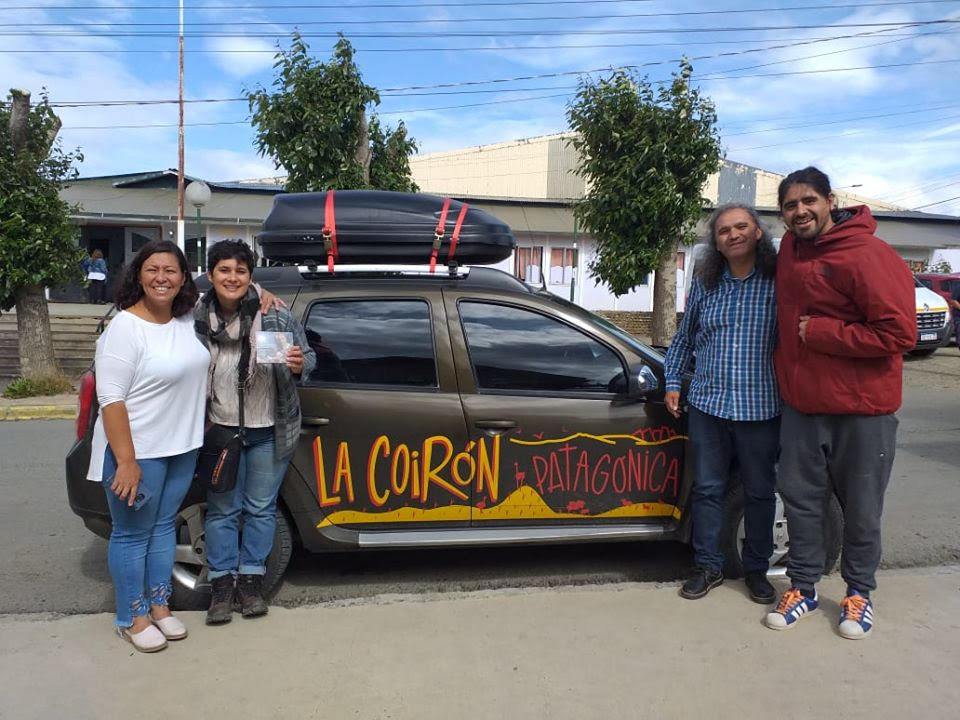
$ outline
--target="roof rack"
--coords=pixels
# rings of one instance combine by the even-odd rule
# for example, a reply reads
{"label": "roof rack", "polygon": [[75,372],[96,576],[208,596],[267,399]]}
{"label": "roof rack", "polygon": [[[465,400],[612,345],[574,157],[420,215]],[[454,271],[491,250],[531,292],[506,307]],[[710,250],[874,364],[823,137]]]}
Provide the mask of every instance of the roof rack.
{"label": "roof rack", "polygon": [[467,266],[451,265],[431,272],[430,265],[382,264],[364,264],[348,265],[340,264],[331,272],[326,265],[300,265],[296,267],[301,274],[319,275],[376,274],[380,275],[387,274],[411,276],[449,278],[464,278],[468,276],[471,268]]}

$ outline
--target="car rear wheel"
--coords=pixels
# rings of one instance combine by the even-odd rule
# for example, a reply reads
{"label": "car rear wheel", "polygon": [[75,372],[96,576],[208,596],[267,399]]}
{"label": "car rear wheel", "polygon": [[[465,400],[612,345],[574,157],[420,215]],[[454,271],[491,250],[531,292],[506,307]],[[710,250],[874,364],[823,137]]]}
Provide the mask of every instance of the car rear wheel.
{"label": "car rear wheel", "polygon": [[[209,606],[211,589],[207,574],[205,542],[205,503],[199,503],[182,508],[176,519],[176,545],[172,577],[173,585],[171,604],[174,608],[184,610],[203,610]],[[293,537],[290,524],[284,511],[278,506],[273,548],[268,558],[262,588],[264,594],[270,592],[279,582],[288,565],[292,553]]]}
{"label": "car rear wheel", "polygon": [[[742,553],[745,536],[743,486],[737,483],[728,490],[725,502],[725,511],[722,546],[725,559],[724,576],[731,579],[743,576]],[[838,562],[842,544],[843,522],[842,510],[836,497],[831,495],[824,528],[825,558],[823,574],[831,573]],[[773,534],[774,548],[770,560],[770,568],[768,575],[785,575],[789,552],[790,541],[787,520],[779,493],[777,493]]]}

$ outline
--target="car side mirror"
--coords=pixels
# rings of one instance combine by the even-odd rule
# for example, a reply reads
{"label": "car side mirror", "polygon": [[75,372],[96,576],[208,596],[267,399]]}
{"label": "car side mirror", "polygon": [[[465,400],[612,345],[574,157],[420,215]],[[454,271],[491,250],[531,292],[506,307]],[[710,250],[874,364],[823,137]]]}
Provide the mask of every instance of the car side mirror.
{"label": "car side mirror", "polygon": [[657,377],[653,370],[647,365],[641,365],[631,369],[629,381],[630,385],[629,390],[629,396],[636,398],[643,398],[659,390],[659,382]]}

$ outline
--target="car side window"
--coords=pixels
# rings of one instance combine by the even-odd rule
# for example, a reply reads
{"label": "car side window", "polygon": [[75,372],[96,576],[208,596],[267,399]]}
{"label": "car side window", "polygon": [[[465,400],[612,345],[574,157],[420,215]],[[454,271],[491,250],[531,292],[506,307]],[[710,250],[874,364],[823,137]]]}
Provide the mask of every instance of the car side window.
{"label": "car side window", "polygon": [[341,384],[437,387],[437,372],[429,304],[423,300],[333,300],[316,302],[309,309],[305,330],[308,342],[317,355],[316,367],[307,380],[308,384]]}
{"label": "car side window", "polygon": [[474,301],[460,301],[459,310],[476,379],[479,389],[533,391],[614,393],[626,391],[627,385],[623,364],[615,352],[587,335],[557,320],[533,311],[512,306]]}

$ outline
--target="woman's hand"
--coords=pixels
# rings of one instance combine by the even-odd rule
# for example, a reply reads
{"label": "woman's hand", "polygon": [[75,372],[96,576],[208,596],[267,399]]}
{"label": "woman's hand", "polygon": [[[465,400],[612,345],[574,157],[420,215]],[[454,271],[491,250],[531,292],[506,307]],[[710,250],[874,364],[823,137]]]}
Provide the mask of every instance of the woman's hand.
{"label": "woman's hand", "polygon": [[260,311],[263,315],[273,309],[287,308],[287,304],[268,290],[261,288],[260,291],[260,298],[261,300]]}
{"label": "woman's hand", "polygon": [[121,501],[126,499],[128,506],[132,507],[136,498],[138,486],[141,478],[141,469],[135,460],[131,462],[119,464],[111,484],[111,489]]}
{"label": "woman's hand", "polygon": [[304,362],[304,356],[300,346],[294,345],[288,349],[286,357],[286,364],[293,374],[298,375],[302,373]]}
{"label": "woman's hand", "polygon": [[681,413],[679,407],[680,393],[677,391],[667,391],[665,394],[665,404],[667,409],[675,418],[679,418]]}

